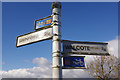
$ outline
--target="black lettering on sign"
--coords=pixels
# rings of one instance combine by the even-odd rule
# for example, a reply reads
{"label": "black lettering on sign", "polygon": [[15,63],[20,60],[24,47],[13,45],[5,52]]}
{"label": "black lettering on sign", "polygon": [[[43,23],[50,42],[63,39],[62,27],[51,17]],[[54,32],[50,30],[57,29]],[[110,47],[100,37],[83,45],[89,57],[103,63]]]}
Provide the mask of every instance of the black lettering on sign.
{"label": "black lettering on sign", "polygon": [[84,46],[80,46],[80,50],[84,50]]}
{"label": "black lettering on sign", "polygon": [[46,32],[45,31],[44,36],[50,36],[51,34],[51,32]]}
{"label": "black lettering on sign", "polygon": [[64,45],[65,49],[72,49],[72,46],[70,45]]}
{"label": "black lettering on sign", "polygon": [[65,49],[71,49],[77,51],[77,50],[81,50],[90,51],[90,47],[89,46],[85,46],[73,45],[64,45]]}
{"label": "black lettering on sign", "polygon": [[87,45],[87,50],[90,51],[90,47],[88,46]]}
{"label": "black lettering on sign", "polygon": [[35,39],[39,36],[37,35],[33,35],[35,36],[28,36],[24,38],[20,39],[19,43],[20,43],[31,40]]}
{"label": "black lettering on sign", "polygon": [[76,46],[72,46],[72,49],[76,51],[77,51]]}
{"label": "black lettering on sign", "polygon": [[103,52],[104,51],[107,51],[106,48],[102,47]]}
{"label": "black lettering on sign", "polygon": [[80,50],[80,47],[78,46],[75,47],[77,48],[75,49]]}

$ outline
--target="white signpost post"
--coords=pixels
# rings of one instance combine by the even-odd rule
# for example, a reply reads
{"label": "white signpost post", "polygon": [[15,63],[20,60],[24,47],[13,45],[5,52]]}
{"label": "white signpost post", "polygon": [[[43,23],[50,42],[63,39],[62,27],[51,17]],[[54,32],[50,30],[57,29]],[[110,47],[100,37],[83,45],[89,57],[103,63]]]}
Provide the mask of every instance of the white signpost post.
{"label": "white signpost post", "polygon": [[59,2],[53,2],[52,7],[53,22],[53,38],[52,42],[53,40],[52,47],[52,76],[53,80],[60,80],[62,77],[62,69],[61,54],[61,3]]}

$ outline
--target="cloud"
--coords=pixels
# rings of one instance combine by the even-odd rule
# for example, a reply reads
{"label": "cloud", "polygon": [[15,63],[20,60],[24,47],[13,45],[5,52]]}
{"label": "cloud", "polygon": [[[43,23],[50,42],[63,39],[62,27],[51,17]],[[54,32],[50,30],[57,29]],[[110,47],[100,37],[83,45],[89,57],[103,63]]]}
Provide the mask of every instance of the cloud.
{"label": "cloud", "polygon": [[46,58],[42,57],[38,58],[33,59],[33,64],[36,64],[39,65],[40,67],[49,66],[50,68],[51,64]]}
{"label": "cloud", "polygon": [[1,80],[2,76],[2,71],[0,71],[0,80]]}
{"label": "cloud", "polygon": [[63,71],[63,78],[91,78],[91,75],[90,77],[86,71],[83,70],[85,69],[66,69],[64,70]]}
{"label": "cloud", "polygon": [[[25,69],[15,69],[7,71],[2,71],[2,77],[5,78],[51,78],[51,74],[52,70],[51,72],[52,68],[49,62],[46,58],[41,57],[39,58],[35,58],[33,61],[34,64],[38,64],[39,66],[40,67],[36,67]],[[0,72],[1,74],[1,70]]]}
{"label": "cloud", "polygon": [[[7,71],[1,71],[0,70],[0,74],[2,72],[2,77],[5,78],[51,78],[52,76],[52,66],[50,62],[45,58],[43,57],[39,57],[41,58],[37,58],[33,59],[33,64],[35,64],[39,65],[39,67],[35,67],[26,69],[15,69]],[[83,71],[85,70],[79,69],[81,70],[76,69],[78,70],[71,69],[73,70],[67,70],[69,69],[65,70],[67,69],[63,70],[63,77],[66,78],[88,78],[89,75],[85,72]]]}
{"label": "cloud", "polygon": [[114,40],[108,41],[108,45],[110,54],[115,55],[117,58],[118,56],[118,38],[117,36]]}
{"label": "cloud", "polygon": [[[39,67],[34,67],[30,69],[15,69],[7,71],[2,71],[2,77],[5,78],[38,78],[42,77],[43,78],[47,78],[48,77],[49,78],[50,77],[50,73],[49,72],[51,71],[51,70],[47,68],[47,70],[46,68],[44,69]],[[49,71],[48,73],[44,71],[45,69],[48,71]]]}

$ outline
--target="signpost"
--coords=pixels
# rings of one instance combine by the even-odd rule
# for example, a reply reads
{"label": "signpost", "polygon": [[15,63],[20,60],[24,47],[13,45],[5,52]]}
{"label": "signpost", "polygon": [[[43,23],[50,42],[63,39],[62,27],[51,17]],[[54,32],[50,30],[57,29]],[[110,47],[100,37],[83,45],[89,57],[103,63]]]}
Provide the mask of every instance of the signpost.
{"label": "signpost", "polygon": [[52,38],[52,28],[47,28],[49,29],[40,30],[28,33],[17,37],[16,47],[24,46],[25,45],[33,43],[40,41],[47,40]]}
{"label": "signpost", "polygon": [[51,27],[51,26],[53,19],[51,14],[50,16],[37,20],[35,20],[35,30],[40,29]]}
{"label": "signpost", "polygon": [[63,57],[63,67],[61,68],[66,69],[86,69],[86,61],[84,60],[85,56],[65,56],[67,57]]}
{"label": "signpost", "polygon": [[90,55],[88,54],[93,55],[109,55],[108,47],[108,43],[96,42],[89,42],[75,41],[64,40],[62,41],[63,45],[63,53],[66,54],[79,54]]}
{"label": "signpost", "polygon": [[[63,45],[63,51],[61,55],[61,3],[59,2],[53,2],[52,7],[52,15],[35,21],[35,29],[36,31],[25,34],[17,37],[16,46],[17,47],[18,47],[30,44],[41,41],[50,39],[52,38],[52,56],[52,78],[56,80],[57,77],[57,80],[61,80],[62,78],[62,69],[84,69],[86,68],[86,64],[85,59],[84,61],[85,56],[71,56],[67,54],[74,54],[91,55],[109,55],[108,48],[107,49],[108,43],[94,42],[90,42],[72,41],[64,40],[62,41]],[[63,62],[64,66],[62,68],[62,63],[61,59],[63,55]]]}

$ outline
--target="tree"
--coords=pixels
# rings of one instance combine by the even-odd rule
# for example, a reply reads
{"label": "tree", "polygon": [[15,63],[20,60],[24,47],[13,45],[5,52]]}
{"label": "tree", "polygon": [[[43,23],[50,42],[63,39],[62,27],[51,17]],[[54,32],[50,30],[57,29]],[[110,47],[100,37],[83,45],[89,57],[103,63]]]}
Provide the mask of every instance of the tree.
{"label": "tree", "polygon": [[119,70],[120,70],[119,62],[117,61],[119,61],[118,58],[112,55],[113,56],[98,56],[94,57],[94,59],[93,60],[88,63],[90,64],[87,64],[87,69],[86,69],[89,74],[95,78],[98,78],[100,80],[108,80],[109,79],[110,80],[112,78],[113,79],[114,78],[118,79],[118,74],[119,76],[118,71]]}

